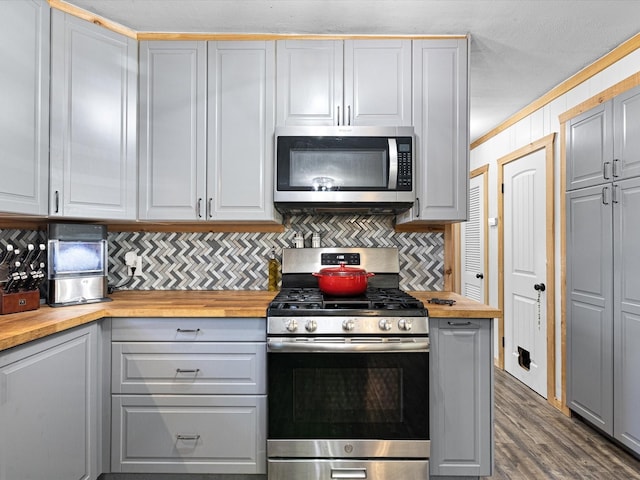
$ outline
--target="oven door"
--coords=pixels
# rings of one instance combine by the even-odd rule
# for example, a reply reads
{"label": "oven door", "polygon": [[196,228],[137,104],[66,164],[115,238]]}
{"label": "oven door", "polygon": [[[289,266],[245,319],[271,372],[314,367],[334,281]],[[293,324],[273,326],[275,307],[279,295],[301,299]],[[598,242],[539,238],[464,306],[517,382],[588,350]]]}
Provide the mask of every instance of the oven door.
{"label": "oven door", "polygon": [[361,339],[330,338],[322,339],[269,338],[268,343],[268,399],[269,409],[268,454],[270,458],[284,457],[359,458],[383,457],[388,458],[429,458],[429,415],[428,398],[429,344],[428,337],[416,338],[402,339],[365,338]]}

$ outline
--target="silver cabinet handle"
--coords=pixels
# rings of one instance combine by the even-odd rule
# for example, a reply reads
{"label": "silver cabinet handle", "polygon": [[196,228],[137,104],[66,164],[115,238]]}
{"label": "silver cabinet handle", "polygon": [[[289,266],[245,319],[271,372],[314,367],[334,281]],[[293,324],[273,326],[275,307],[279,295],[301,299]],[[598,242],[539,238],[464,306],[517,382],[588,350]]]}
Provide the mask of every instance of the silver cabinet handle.
{"label": "silver cabinet handle", "polygon": [[176,332],[177,331],[179,333],[198,333],[202,330],[200,328],[194,329],[187,329],[177,328]]}
{"label": "silver cabinet handle", "polygon": [[617,185],[613,185],[612,190],[612,203],[615,204],[619,203],[618,196],[618,192],[619,186]]}
{"label": "silver cabinet handle", "polygon": [[601,197],[602,197],[601,201],[603,205],[609,205],[609,202],[607,198],[608,196],[609,187],[603,187],[601,193]]}
{"label": "silver cabinet handle", "polygon": [[615,178],[619,177],[618,167],[619,163],[619,158],[618,160],[617,158],[613,160],[613,164],[612,173],[613,177]]}
{"label": "silver cabinet handle", "polygon": [[199,373],[200,369],[199,368],[195,369],[183,369],[177,368],[176,371],[177,374],[181,374],[192,373],[196,374]]}
{"label": "silver cabinet handle", "polygon": [[176,437],[177,440],[198,440],[200,439],[200,435],[198,434],[177,434]]}
{"label": "silver cabinet handle", "polygon": [[367,479],[367,472],[366,468],[331,468],[331,479]]}
{"label": "silver cabinet handle", "polygon": [[207,212],[208,218],[213,218],[213,214],[212,205],[213,199],[211,196],[208,200],[207,207]]}
{"label": "silver cabinet handle", "polygon": [[338,105],[337,108],[337,125],[340,126],[340,105]]}
{"label": "silver cabinet handle", "polygon": [[416,218],[419,218],[420,216],[420,201],[419,197],[416,197],[416,199],[414,203],[414,211]]}
{"label": "silver cabinet handle", "polygon": [[453,326],[469,326],[473,324],[469,321],[463,322],[447,321],[448,325]]}
{"label": "silver cabinet handle", "polygon": [[56,190],[55,193],[55,213],[59,213],[59,191]]}
{"label": "silver cabinet handle", "polygon": [[610,179],[610,175],[607,173],[609,169],[608,167],[611,165],[611,162],[607,161],[603,163],[603,172],[602,172],[604,180],[605,179]]}
{"label": "silver cabinet handle", "polygon": [[347,108],[348,111],[347,122],[346,124],[349,126],[351,125],[351,108],[350,104]]}
{"label": "silver cabinet handle", "polygon": [[197,214],[198,218],[202,218],[202,198],[198,198],[197,205]]}

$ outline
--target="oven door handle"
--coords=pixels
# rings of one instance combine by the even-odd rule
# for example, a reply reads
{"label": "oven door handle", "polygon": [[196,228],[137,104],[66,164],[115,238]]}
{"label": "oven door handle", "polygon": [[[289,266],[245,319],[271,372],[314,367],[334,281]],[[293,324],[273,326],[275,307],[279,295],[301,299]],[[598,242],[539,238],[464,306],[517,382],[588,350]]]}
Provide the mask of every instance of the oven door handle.
{"label": "oven door handle", "polygon": [[357,353],[366,352],[377,352],[381,353],[390,352],[429,352],[430,344],[428,339],[418,341],[402,342],[395,342],[383,341],[375,342],[361,341],[333,342],[311,341],[299,341],[287,339],[267,339],[267,351],[277,353],[306,352],[315,352],[319,353],[330,352],[353,352]]}

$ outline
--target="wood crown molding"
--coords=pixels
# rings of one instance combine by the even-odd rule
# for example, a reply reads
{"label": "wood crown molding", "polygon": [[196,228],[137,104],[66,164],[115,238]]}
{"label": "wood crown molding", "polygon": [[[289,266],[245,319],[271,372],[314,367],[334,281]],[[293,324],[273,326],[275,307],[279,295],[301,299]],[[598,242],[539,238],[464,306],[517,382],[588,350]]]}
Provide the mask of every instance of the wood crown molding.
{"label": "wood crown molding", "polygon": [[617,47],[613,50],[580,71],[557,86],[509,118],[492,130],[471,143],[470,148],[472,150],[533,113],[592,77],[639,48],[640,48],[640,33],[634,36]]}

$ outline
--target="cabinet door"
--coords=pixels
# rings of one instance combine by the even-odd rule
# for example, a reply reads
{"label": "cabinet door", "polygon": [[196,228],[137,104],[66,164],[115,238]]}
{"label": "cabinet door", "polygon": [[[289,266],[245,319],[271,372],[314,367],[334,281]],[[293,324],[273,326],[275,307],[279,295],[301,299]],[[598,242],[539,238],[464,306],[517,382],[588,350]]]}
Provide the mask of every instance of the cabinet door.
{"label": "cabinet door", "polygon": [[567,288],[567,333],[566,337],[567,355],[567,404],[569,408],[582,416],[607,433],[612,434],[613,408],[613,324],[612,225],[612,188],[610,184],[567,192],[566,270]]}
{"label": "cabinet door", "polygon": [[417,199],[413,209],[398,217],[399,224],[411,221],[466,221],[468,212],[469,164],[468,76],[467,39],[455,40],[427,40],[413,41],[413,112],[415,132],[416,184]]}
{"label": "cabinet door", "polygon": [[274,42],[251,42],[209,42],[208,47],[208,81],[207,218],[217,220],[274,220],[273,193],[273,156],[275,60]]}
{"label": "cabinet door", "polygon": [[97,388],[98,382],[96,364],[97,357],[96,326],[84,327],[44,340],[18,347],[0,355],[0,462],[0,480],[30,479],[37,480],[56,479],[95,479],[100,473],[97,469],[98,436],[97,423]]}
{"label": "cabinet door", "polygon": [[412,45],[411,40],[347,40],[344,46],[344,91],[343,124],[348,125],[373,125],[412,126],[411,109],[411,60]]}
{"label": "cabinet door", "polygon": [[173,41],[142,41],[140,45],[140,155],[139,218],[150,220],[205,220],[206,147],[206,42]]}
{"label": "cabinet door", "polygon": [[430,332],[431,346],[429,383],[431,440],[430,472],[432,476],[490,476],[493,468],[493,350],[492,320],[432,318],[430,322]]}
{"label": "cabinet door", "polygon": [[173,473],[266,474],[266,396],[158,395],[114,395],[112,403],[112,472]]}
{"label": "cabinet door", "polygon": [[285,40],[277,42],[277,126],[298,125],[335,125],[343,123],[343,45],[343,41],[305,40]]}
{"label": "cabinet door", "polygon": [[614,98],[614,150],[613,169],[612,174],[615,180],[640,176],[640,87],[636,87]]}
{"label": "cabinet door", "polygon": [[4,92],[0,111],[0,143],[2,150],[0,157],[0,211],[21,214],[47,215],[48,205],[49,97],[49,52],[50,10],[46,1],[40,0],[29,1],[13,0],[0,2],[0,41],[4,46],[0,51],[0,91]]}
{"label": "cabinet door", "polygon": [[136,149],[137,123],[137,42],[87,21],[53,10],[51,39],[51,103],[50,216],[116,219],[136,219],[137,154]]}
{"label": "cabinet door", "polygon": [[612,101],[601,104],[567,122],[566,165],[567,191],[600,184],[611,181],[613,177],[613,144],[612,119],[613,111]]}
{"label": "cabinet door", "polygon": [[640,402],[640,377],[638,373],[640,366],[640,301],[640,258],[638,251],[640,236],[640,177],[615,184],[617,202],[614,206],[614,237],[615,241],[614,254],[614,389],[615,405],[614,434],[615,438],[634,451],[640,454],[640,413],[638,409]]}

